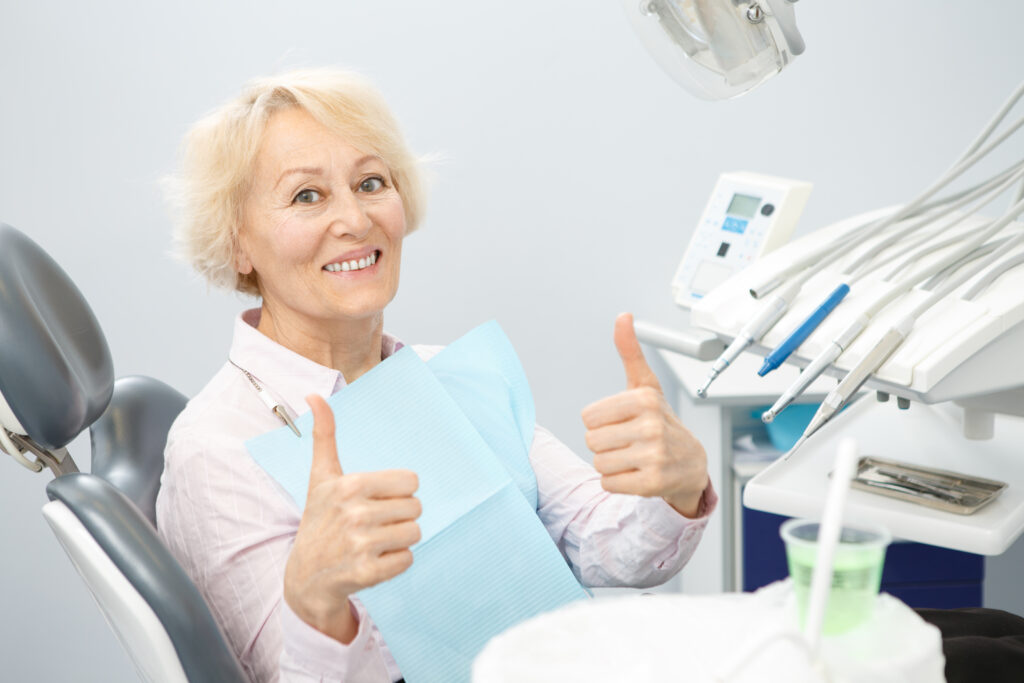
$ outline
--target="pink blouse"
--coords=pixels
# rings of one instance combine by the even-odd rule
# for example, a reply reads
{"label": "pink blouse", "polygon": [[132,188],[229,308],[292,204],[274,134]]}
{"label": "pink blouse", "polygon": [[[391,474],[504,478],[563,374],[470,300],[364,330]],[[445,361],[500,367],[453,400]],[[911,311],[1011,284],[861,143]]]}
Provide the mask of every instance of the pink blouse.
{"label": "pink blouse", "polygon": [[[243,443],[283,424],[268,410],[242,372],[228,362],[185,408],[170,430],[156,512],[160,536],[197,585],[250,678],[255,681],[395,681],[401,678],[400,670],[358,598],[349,601],[360,626],[353,642],[344,645],[317,631],[295,615],[282,598],[285,566],[302,514],[288,494],[251,459]],[[585,585],[646,587],[661,584],[678,572],[693,552],[718,498],[710,484],[703,494],[699,519],[685,519],[661,499],[612,494],[602,490],[597,472],[539,425],[529,456],[538,484],[538,515],[578,579]],[[308,410],[303,397],[313,392],[328,397],[346,384],[340,372],[318,364],[274,342],[255,329],[260,311],[254,308],[237,317],[229,358],[247,371],[295,416]],[[384,335],[382,354],[385,358],[402,346],[392,337]],[[441,347],[412,347],[425,360]]]}

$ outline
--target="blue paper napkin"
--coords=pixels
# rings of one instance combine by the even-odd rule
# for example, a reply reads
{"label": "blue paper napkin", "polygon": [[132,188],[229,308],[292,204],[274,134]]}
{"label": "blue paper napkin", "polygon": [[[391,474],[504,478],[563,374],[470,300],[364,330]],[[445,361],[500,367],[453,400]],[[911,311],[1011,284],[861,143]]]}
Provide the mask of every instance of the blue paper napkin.
{"label": "blue paper napkin", "polygon": [[[522,620],[586,596],[535,513],[536,481],[527,459],[534,428],[533,404],[526,380],[512,347],[496,323],[485,324],[459,339],[426,364],[406,347],[328,399],[336,418],[340,462],[345,473],[406,467],[418,473],[423,513],[419,520],[423,538],[413,549],[414,565],[400,576],[358,593],[409,682],[468,681],[472,659],[490,638]],[[245,444],[252,456],[303,508],[312,456],[312,418],[308,412],[295,420],[304,437],[298,438],[286,427],[258,437]]]}

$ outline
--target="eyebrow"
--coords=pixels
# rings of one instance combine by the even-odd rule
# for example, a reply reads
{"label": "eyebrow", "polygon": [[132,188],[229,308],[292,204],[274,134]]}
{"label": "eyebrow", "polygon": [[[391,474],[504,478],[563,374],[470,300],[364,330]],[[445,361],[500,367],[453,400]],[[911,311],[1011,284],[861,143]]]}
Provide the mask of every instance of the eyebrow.
{"label": "eyebrow", "polygon": [[281,185],[285,178],[291,175],[297,174],[312,175],[320,175],[323,173],[323,169],[319,167],[298,167],[289,169],[283,172],[274,187],[276,188]]}
{"label": "eyebrow", "polygon": [[[276,188],[281,185],[285,178],[291,175],[299,174],[310,175],[322,175],[325,171],[320,167],[297,167],[286,170],[282,173],[274,187]],[[377,161],[384,163],[383,159],[379,155],[373,154],[366,154],[355,161],[353,167],[359,167],[371,161]]]}

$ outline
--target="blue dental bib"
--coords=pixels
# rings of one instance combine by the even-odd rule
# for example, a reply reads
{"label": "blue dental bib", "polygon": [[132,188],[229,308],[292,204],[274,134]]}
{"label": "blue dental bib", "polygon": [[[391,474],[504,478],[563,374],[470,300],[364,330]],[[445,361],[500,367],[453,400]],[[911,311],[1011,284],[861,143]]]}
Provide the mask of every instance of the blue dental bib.
{"label": "blue dental bib", "polygon": [[[534,405],[523,370],[510,343],[496,322],[489,322],[471,331],[425,363],[409,347],[401,350],[328,399],[335,415],[339,459],[345,473],[401,468],[414,470],[419,478],[421,541],[412,548],[415,563],[403,574],[358,593],[409,683],[469,681],[471,661],[491,637],[530,617],[586,596],[537,516],[537,482],[528,458],[535,425]],[[301,509],[305,504],[312,453],[312,416],[308,411],[295,421],[303,436],[299,439],[286,426],[246,442],[252,457],[289,493]]]}

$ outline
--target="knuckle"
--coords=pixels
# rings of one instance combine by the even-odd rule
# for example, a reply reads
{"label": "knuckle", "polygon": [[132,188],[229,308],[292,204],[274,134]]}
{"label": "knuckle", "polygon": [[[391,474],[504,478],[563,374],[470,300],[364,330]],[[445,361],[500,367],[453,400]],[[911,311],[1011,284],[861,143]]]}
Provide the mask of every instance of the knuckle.
{"label": "knuckle", "polygon": [[648,416],[643,419],[640,428],[641,437],[645,440],[656,440],[661,438],[664,433],[664,425],[662,421],[656,417],[652,416]]}
{"label": "knuckle", "polygon": [[357,527],[364,527],[368,526],[371,520],[371,512],[365,503],[356,503],[345,506],[344,513],[347,522],[350,526]]}
{"label": "knuckle", "polygon": [[336,495],[344,499],[348,499],[356,496],[363,485],[363,477],[359,474],[351,474],[341,476],[334,480],[334,487]]}
{"label": "knuckle", "polygon": [[662,442],[657,442],[648,446],[647,455],[649,461],[659,468],[665,468],[673,461],[668,450]]}
{"label": "knuckle", "polygon": [[651,387],[642,387],[638,389],[638,399],[642,407],[648,410],[660,408],[661,404],[661,396],[656,390]]}

